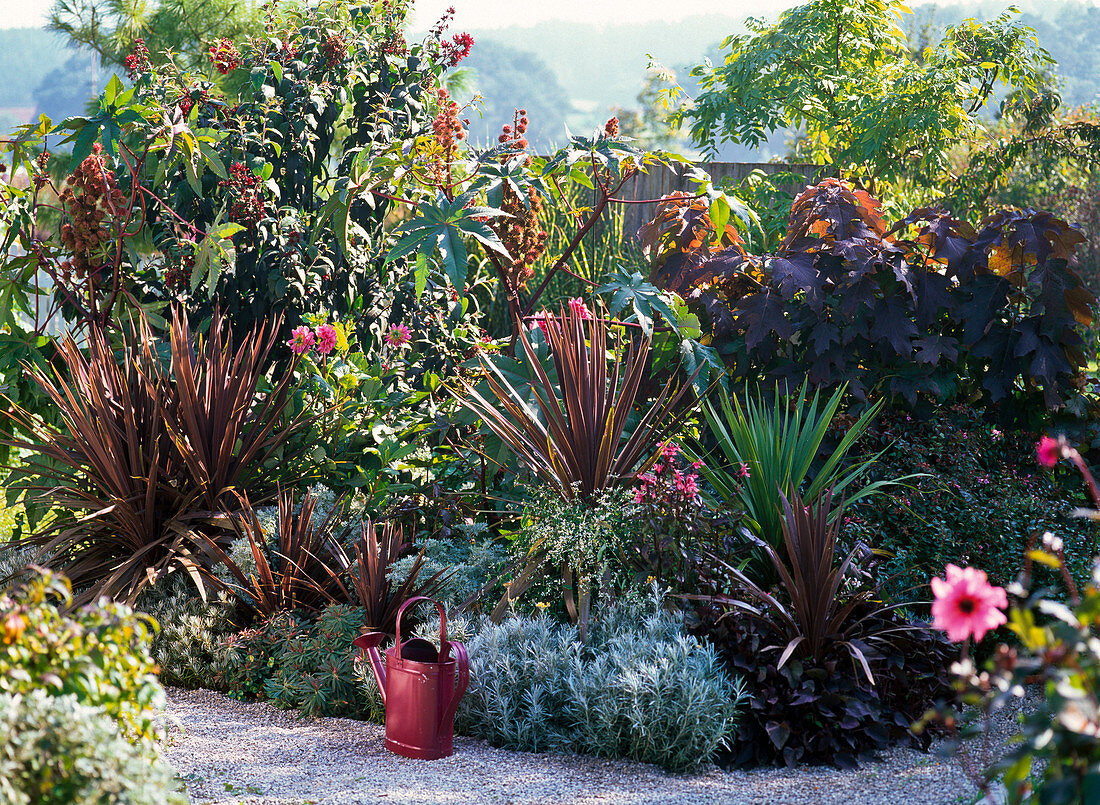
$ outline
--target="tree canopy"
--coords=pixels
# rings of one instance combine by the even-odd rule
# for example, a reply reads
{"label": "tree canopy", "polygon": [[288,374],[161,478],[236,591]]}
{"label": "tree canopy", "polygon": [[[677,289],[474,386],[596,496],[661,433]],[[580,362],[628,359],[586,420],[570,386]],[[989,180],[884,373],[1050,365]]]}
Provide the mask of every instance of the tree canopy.
{"label": "tree canopy", "polygon": [[788,128],[801,133],[795,149],[799,157],[831,165],[871,189],[880,181],[910,181],[921,187],[936,187],[948,171],[950,149],[977,136],[984,130],[983,112],[1002,93],[1039,93],[1051,61],[1032,30],[1020,24],[1014,8],[989,21],[965,20],[946,29],[939,41],[914,53],[899,22],[909,10],[898,0],[813,0],[782,13],[775,24],[750,18],[746,34],[727,37],[722,43],[723,64],[699,64],[691,72],[703,90],[698,98],[679,107],[678,118],[690,125],[694,142],[710,155],[724,142],[758,145],[771,133]]}

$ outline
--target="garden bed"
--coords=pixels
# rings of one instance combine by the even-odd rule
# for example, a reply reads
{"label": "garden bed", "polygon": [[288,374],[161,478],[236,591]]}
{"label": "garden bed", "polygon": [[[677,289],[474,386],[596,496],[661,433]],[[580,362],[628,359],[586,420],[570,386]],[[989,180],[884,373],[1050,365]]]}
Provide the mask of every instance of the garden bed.
{"label": "garden bed", "polygon": [[[975,793],[957,761],[898,747],[853,771],[828,767],[772,768],[727,772],[709,765],[696,775],[670,775],[654,766],[576,756],[532,754],[496,749],[481,741],[456,736],[454,756],[431,762],[401,758],[383,749],[383,728],[372,723],[336,718],[301,720],[266,703],[246,704],[210,691],[169,689],[170,744],[165,757],[177,768],[194,803],[275,804],[387,802],[392,803],[665,803],[782,804],[841,803],[848,805],[935,805],[970,801]],[[997,729],[998,741],[1005,737],[1005,729]],[[1007,717],[998,726],[1010,726]]]}

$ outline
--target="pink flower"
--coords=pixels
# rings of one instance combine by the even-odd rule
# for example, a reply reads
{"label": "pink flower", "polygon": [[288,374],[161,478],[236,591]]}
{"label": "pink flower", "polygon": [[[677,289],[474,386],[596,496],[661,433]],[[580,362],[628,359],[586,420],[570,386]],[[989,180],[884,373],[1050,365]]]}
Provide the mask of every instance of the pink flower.
{"label": "pink flower", "polygon": [[935,599],[932,606],[933,627],[944,630],[952,641],[962,642],[972,635],[979,642],[988,631],[1008,621],[1002,610],[1008,606],[1005,589],[989,584],[986,573],[976,568],[962,568],[949,563],[946,568],[946,580],[937,577],[930,580]]}
{"label": "pink flower", "polygon": [[668,441],[662,446],[661,453],[662,458],[669,460],[674,459],[678,454],[680,450],[679,446],[672,441]]}
{"label": "pink flower", "polygon": [[1063,456],[1063,446],[1060,440],[1047,436],[1043,436],[1036,445],[1036,451],[1038,463],[1042,466],[1049,468],[1053,468]]}
{"label": "pink flower", "polygon": [[741,464],[735,476],[739,479],[748,479],[750,476],[750,472],[749,468],[747,464]]}
{"label": "pink flower", "polygon": [[326,324],[319,326],[316,330],[316,350],[322,355],[327,355],[331,353],[335,347],[338,339],[336,329],[331,325]]}
{"label": "pink flower", "polygon": [[411,331],[409,327],[403,324],[395,324],[390,326],[385,338],[386,343],[390,346],[396,348],[401,348],[411,342]]}
{"label": "pink flower", "polygon": [[537,313],[532,317],[535,323],[542,331],[545,337],[549,340],[549,315],[544,310]]}
{"label": "pink flower", "polygon": [[571,312],[574,316],[583,320],[588,320],[592,318],[592,315],[583,299],[579,297],[569,299],[568,304]]}
{"label": "pink flower", "polygon": [[296,328],[292,331],[292,337],[287,343],[295,354],[300,355],[304,354],[314,345],[316,338],[314,332],[308,327],[303,325]]}

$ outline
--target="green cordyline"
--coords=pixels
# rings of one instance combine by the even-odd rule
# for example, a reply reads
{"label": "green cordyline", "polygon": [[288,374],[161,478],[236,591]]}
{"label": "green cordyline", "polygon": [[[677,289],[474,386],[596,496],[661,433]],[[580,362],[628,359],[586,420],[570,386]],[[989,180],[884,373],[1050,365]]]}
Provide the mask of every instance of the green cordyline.
{"label": "green cordyline", "polygon": [[836,511],[914,477],[877,481],[860,487],[859,480],[883,452],[848,464],[844,461],[882,406],[881,400],[865,409],[815,470],[824,440],[843,399],[845,386],[841,386],[822,404],[818,390],[810,397],[807,383],[795,395],[788,397],[776,387],[772,400],[752,396],[746,389],[744,404],[720,385],[717,405],[709,401],[702,407],[719,456],[713,457],[701,449],[692,452],[692,458],[705,461],[699,470],[723,504],[739,503],[745,509],[747,526],[758,537],[773,547],[783,542],[781,493],[797,493],[809,500],[817,500],[830,488],[840,503]]}

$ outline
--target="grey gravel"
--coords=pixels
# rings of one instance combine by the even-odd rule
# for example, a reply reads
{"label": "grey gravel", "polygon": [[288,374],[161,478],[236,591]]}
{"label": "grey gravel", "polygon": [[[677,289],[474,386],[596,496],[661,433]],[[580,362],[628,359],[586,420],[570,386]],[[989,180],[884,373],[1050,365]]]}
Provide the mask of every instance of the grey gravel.
{"label": "grey gravel", "polygon": [[[710,765],[695,775],[673,775],[649,765],[584,757],[523,753],[494,748],[482,741],[455,736],[455,755],[436,761],[417,761],[395,756],[383,748],[384,728],[367,722],[335,718],[305,720],[264,703],[243,703],[211,691],[168,690],[169,739],[164,753],[180,774],[194,803],[265,805],[400,803],[423,805],[462,803],[569,803],[605,805],[647,803],[801,805],[834,803],[848,805],[935,805],[973,802],[975,794],[957,761],[900,747],[883,754],[882,759],[847,772],[823,766],[726,772]],[[998,727],[1003,740],[1008,718]]]}

